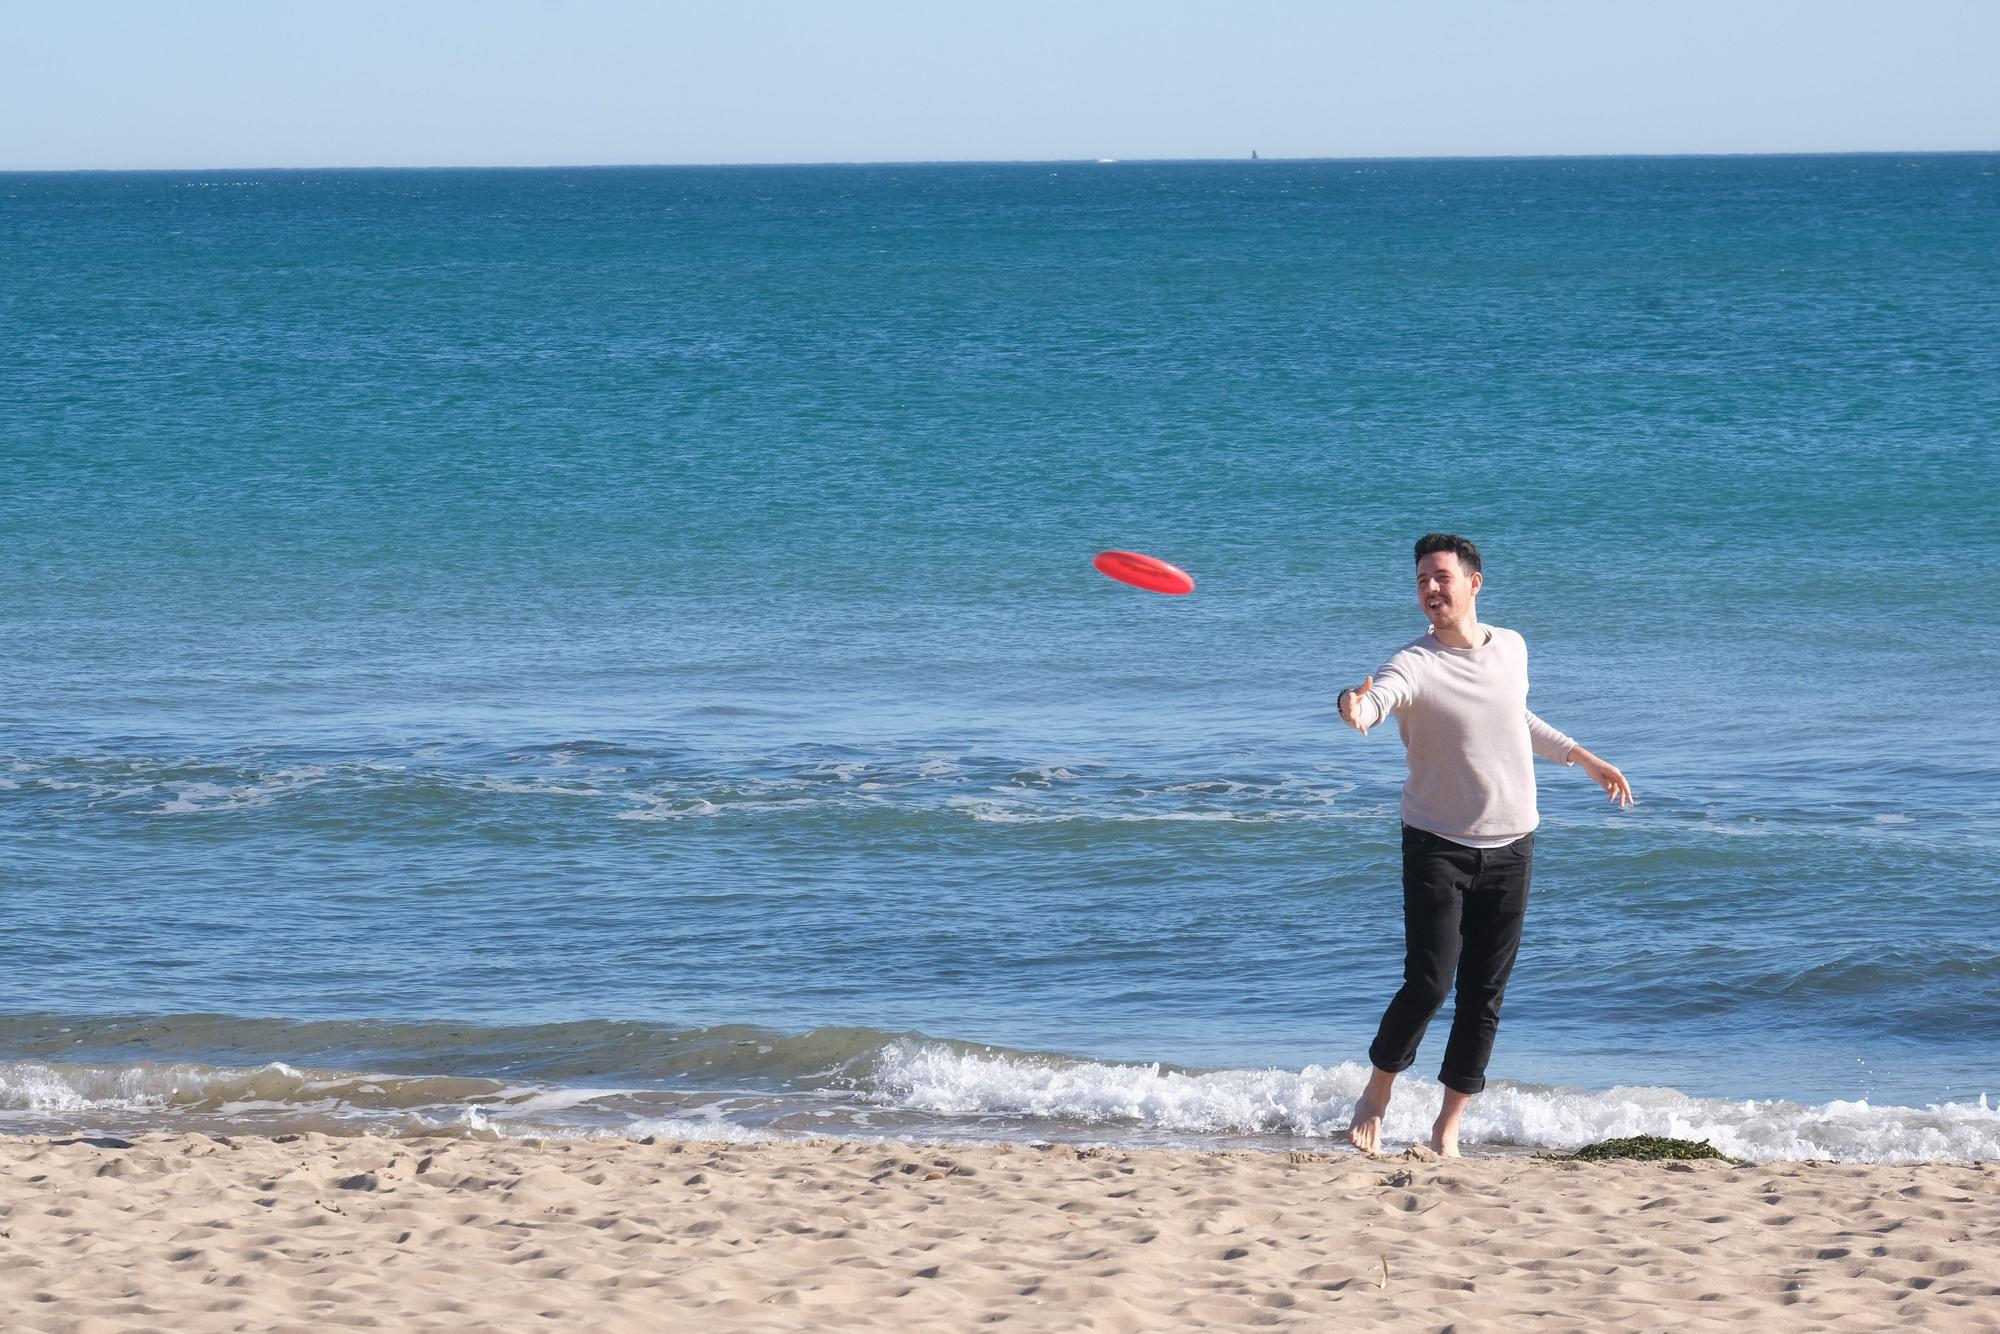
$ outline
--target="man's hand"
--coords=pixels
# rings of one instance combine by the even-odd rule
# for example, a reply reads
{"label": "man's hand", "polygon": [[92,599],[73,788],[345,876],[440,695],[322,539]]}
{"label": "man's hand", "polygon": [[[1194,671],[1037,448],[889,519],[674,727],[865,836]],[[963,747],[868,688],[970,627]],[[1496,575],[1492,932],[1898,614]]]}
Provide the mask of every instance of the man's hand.
{"label": "man's hand", "polygon": [[1603,760],[1579,745],[1575,749],[1575,760],[1600,787],[1607,792],[1610,801],[1622,807],[1629,807],[1635,803],[1635,799],[1629,782],[1618,768]]}
{"label": "man's hand", "polygon": [[1361,685],[1349,691],[1344,691],[1339,698],[1339,712],[1343,721],[1365,736],[1370,729],[1359,721],[1359,702],[1372,688],[1374,678],[1370,674]]}

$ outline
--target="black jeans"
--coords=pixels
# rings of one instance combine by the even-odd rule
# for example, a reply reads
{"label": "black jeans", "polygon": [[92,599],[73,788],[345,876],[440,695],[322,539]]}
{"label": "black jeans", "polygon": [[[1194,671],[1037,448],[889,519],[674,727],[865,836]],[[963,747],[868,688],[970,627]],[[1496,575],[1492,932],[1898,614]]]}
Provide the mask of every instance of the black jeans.
{"label": "black jeans", "polygon": [[1471,1095],[1480,1092],[1497,1030],[1504,990],[1516,958],[1532,872],[1533,834],[1498,849],[1474,849],[1407,825],[1403,826],[1403,876],[1406,953],[1403,985],[1387,1008],[1369,1054],[1375,1067],[1396,1074],[1411,1066],[1426,1027],[1456,980],[1455,1013],[1439,1078],[1445,1087]]}

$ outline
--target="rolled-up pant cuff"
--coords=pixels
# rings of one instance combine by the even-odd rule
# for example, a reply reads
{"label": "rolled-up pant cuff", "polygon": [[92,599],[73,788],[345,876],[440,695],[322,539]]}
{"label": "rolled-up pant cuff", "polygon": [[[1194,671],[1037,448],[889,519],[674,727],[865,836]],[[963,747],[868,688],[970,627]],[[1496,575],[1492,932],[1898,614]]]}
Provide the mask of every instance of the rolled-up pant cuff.
{"label": "rolled-up pant cuff", "polygon": [[1386,1058],[1377,1047],[1371,1045],[1369,1056],[1371,1066],[1388,1074],[1399,1074],[1408,1069],[1414,1062],[1414,1053],[1397,1058]]}
{"label": "rolled-up pant cuff", "polygon": [[1439,1082],[1446,1088],[1468,1095],[1475,1095],[1483,1091],[1486,1082],[1483,1076],[1477,1077],[1468,1077],[1440,1071]]}

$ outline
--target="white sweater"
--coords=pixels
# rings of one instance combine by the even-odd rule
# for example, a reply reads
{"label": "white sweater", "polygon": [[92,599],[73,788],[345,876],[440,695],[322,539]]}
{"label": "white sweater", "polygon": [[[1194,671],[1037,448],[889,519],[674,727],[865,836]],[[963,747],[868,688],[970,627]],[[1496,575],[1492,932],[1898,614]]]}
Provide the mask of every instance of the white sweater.
{"label": "white sweater", "polygon": [[1402,791],[1402,818],[1407,824],[1449,838],[1519,838],[1538,826],[1533,755],[1564,763],[1576,743],[1528,710],[1527,648],[1518,632],[1486,625],[1486,641],[1474,650],[1449,647],[1429,633],[1398,650],[1375,674],[1373,688],[1353,703],[1358,720],[1372,729],[1393,712],[1406,748],[1409,775]]}

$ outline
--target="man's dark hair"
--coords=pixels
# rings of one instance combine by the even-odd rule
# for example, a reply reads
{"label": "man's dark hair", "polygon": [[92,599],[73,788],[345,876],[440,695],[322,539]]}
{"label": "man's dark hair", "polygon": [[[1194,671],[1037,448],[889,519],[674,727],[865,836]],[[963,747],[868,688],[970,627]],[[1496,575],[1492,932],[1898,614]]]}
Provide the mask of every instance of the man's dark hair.
{"label": "man's dark hair", "polygon": [[1420,538],[1415,544],[1415,558],[1419,564],[1426,555],[1438,553],[1450,553],[1456,555],[1462,569],[1469,573],[1481,572],[1481,560],[1477,548],[1471,541],[1455,535],[1439,533],[1429,533]]}

